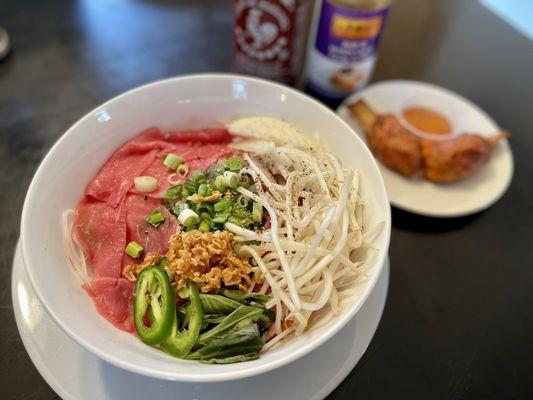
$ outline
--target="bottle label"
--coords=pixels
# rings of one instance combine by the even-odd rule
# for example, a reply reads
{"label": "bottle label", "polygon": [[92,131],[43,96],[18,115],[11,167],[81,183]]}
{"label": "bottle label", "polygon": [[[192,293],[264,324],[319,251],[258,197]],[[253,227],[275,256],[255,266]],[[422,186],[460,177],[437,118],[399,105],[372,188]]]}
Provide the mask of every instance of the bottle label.
{"label": "bottle label", "polygon": [[323,0],[315,43],[309,54],[307,69],[308,85],[315,91],[331,98],[343,98],[350,93],[359,89],[369,81],[375,64],[378,44],[387,13],[388,8],[371,11],[361,11],[351,9],[335,4],[330,0]]}

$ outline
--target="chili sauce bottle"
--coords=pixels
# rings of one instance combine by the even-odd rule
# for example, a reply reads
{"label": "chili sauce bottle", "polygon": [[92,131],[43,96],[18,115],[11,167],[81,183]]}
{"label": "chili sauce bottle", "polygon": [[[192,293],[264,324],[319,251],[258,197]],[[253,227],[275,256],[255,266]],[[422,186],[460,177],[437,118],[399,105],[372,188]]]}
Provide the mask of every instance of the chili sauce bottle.
{"label": "chili sauce bottle", "polygon": [[301,73],[306,49],[310,15],[312,11],[313,0],[233,0],[234,14],[234,37],[235,49],[234,68],[236,72],[244,74],[257,76],[288,84],[294,84]]}

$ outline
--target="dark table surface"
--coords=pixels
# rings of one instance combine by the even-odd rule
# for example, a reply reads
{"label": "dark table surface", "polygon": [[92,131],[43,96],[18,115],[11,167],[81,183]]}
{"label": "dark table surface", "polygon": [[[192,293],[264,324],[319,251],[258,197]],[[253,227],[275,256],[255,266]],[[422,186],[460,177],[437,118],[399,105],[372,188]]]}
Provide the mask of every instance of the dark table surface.
{"label": "dark table surface", "polygon": [[[398,0],[392,9],[381,46],[374,81],[396,78],[422,80],[442,85],[471,99],[489,113],[499,124],[512,132],[511,144],[515,159],[514,179],[506,195],[489,210],[469,217],[444,220],[427,219],[394,209],[390,254],[392,264],[389,296],[381,324],[367,352],[348,378],[331,394],[331,399],[404,397],[427,399],[473,398],[478,399],[533,398],[533,264],[531,256],[533,241],[533,130],[533,43],[475,1],[452,1]],[[104,101],[124,91],[153,80],[185,73],[232,70],[232,10],[230,1],[98,0],[1,0],[0,23],[10,31],[14,52],[0,64],[0,184],[4,189],[0,191],[0,261],[0,388],[1,398],[40,399],[57,398],[30,361],[17,332],[11,303],[10,278],[13,251],[19,235],[19,219],[25,192],[38,163],[57,138],[82,115]]]}

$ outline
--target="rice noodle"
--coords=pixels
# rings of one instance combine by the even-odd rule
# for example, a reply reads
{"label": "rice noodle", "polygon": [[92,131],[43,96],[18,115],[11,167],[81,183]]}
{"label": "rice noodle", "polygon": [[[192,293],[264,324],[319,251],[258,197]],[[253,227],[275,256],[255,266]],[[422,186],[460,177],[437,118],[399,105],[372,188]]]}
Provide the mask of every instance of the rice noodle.
{"label": "rice noodle", "polygon": [[90,279],[90,274],[83,249],[81,245],[72,231],[73,225],[73,219],[75,211],[71,209],[67,209],[62,213],[61,220],[62,234],[68,258],[75,271],[83,283],[88,283]]}

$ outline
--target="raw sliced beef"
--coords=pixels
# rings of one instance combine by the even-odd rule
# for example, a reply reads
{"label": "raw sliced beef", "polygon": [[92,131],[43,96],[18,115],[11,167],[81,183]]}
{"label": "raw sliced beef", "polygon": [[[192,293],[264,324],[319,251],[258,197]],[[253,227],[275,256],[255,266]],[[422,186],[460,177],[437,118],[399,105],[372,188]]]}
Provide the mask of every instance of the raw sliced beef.
{"label": "raw sliced beef", "polygon": [[[153,164],[157,157],[163,157],[167,153],[174,152],[179,155],[183,154],[185,161],[192,161],[192,143],[201,144],[215,143],[226,144],[230,142],[231,136],[225,129],[210,129],[194,131],[182,131],[163,134],[158,128],[150,128],[115,151],[89,184],[85,193],[97,199],[104,201],[113,206],[118,205],[128,191],[133,188],[134,183],[133,179],[138,176],[147,174],[146,170]],[[162,187],[155,193],[160,196],[164,191]],[[158,177],[162,177],[162,170],[158,169]]]}
{"label": "raw sliced beef", "polygon": [[166,137],[168,141],[173,143],[194,142],[203,144],[212,143],[221,143],[227,144],[231,142],[232,138],[231,134],[225,129],[206,129],[202,130],[180,131],[171,132],[167,133]]}
{"label": "raw sliced beef", "polygon": [[118,328],[130,332],[135,332],[133,317],[133,303],[134,283],[122,278],[95,278],[90,283],[85,285],[84,288],[92,298],[98,312],[106,318],[110,322]]}
{"label": "raw sliced beef", "polygon": [[[168,249],[168,243],[170,238],[179,228],[176,218],[170,214],[166,208],[161,204],[160,200],[131,193],[127,195],[125,202],[127,230],[127,242],[135,241],[144,247],[143,255],[153,252],[164,254]],[[146,217],[155,209],[160,210],[165,217],[165,220],[159,227],[155,228],[146,221]],[[125,254],[124,255],[122,265],[138,264],[141,260],[136,260]]]}
{"label": "raw sliced beef", "polygon": [[113,206],[117,206],[134,183],[133,179],[141,174],[154,160],[159,151],[163,149],[171,146],[163,140],[165,136],[156,128],[152,128],[144,132],[134,139],[128,142],[114,152],[95,177],[91,181],[87,187],[86,194]]}
{"label": "raw sliced beef", "polygon": [[124,207],[112,207],[106,203],[85,196],[76,208],[73,226],[74,233],[82,245],[93,272],[93,277],[102,277],[119,278],[121,275],[121,262],[126,244],[126,215]]}

